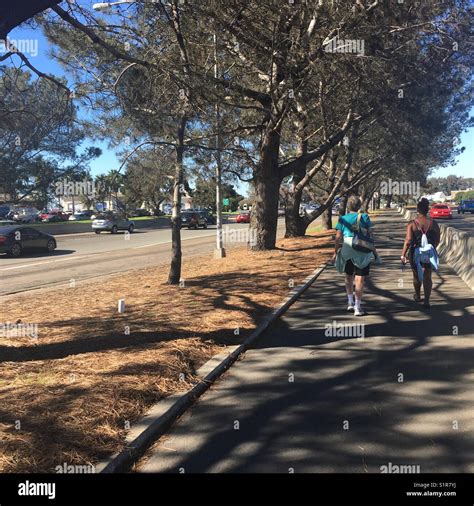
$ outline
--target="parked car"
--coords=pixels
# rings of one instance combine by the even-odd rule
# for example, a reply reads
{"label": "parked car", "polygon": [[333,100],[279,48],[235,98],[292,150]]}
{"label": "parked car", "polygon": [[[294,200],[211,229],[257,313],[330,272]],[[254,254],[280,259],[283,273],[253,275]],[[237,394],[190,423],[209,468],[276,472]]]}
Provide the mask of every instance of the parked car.
{"label": "parked car", "polygon": [[37,209],[32,207],[25,207],[21,208],[17,208],[9,213],[8,216],[10,218],[14,221],[18,223],[33,223],[39,221],[39,213]]}
{"label": "parked car", "polygon": [[40,218],[42,222],[57,222],[68,221],[69,217],[70,216],[66,213],[60,210],[53,210],[49,211],[45,211],[39,214],[39,218]]}
{"label": "parked car", "polygon": [[251,219],[251,215],[250,212],[243,212],[239,214],[238,214],[236,218],[236,223],[250,223]]}
{"label": "parked car", "polygon": [[279,217],[284,216],[285,216],[285,208],[279,208],[278,211],[278,215]]}
{"label": "parked car", "polygon": [[452,219],[452,214],[451,210],[449,206],[445,204],[436,204],[431,207],[430,212],[430,217],[434,219],[441,219],[443,218]]}
{"label": "parked car", "polygon": [[98,214],[92,222],[92,229],[98,234],[103,231],[108,231],[114,234],[121,230],[125,230],[131,233],[133,233],[135,226],[134,222],[130,220],[121,214],[115,213],[109,212],[111,213],[102,213]]}
{"label": "parked car", "polygon": [[202,213],[206,220],[208,225],[214,225],[217,223],[217,219],[216,217],[211,211],[207,210],[201,210],[203,211],[199,211]]}
{"label": "parked car", "polygon": [[181,221],[182,227],[186,227],[189,229],[193,228],[196,229],[200,227],[204,229],[208,228],[207,227],[207,221],[203,211],[181,211]]}
{"label": "parked car", "polygon": [[311,212],[319,207],[318,205],[308,204],[300,204],[299,211],[299,215],[303,217],[304,216],[311,213]]}
{"label": "parked car", "polygon": [[131,217],[136,217],[151,216],[151,212],[146,209],[142,209],[141,208],[137,209],[133,209],[128,212],[128,215]]}
{"label": "parked car", "polygon": [[56,249],[57,245],[54,237],[35,229],[16,225],[0,227],[0,253],[5,253],[9,256],[14,257],[20,257],[24,251],[35,251],[42,250],[51,253]]}
{"label": "parked car", "polygon": [[13,210],[13,205],[7,204],[1,204],[0,207],[0,218],[6,218],[9,213]]}
{"label": "parked car", "polygon": [[83,211],[79,211],[69,216],[69,221],[74,221],[87,220],[91,219],[92,216],[94,212],[90,210],[87,210]]}
{"label": "parked car", "polygon": [[465,214],[463,213],[470,212],[472,215],[474,212],[474,200],[464,200],[463,202],[462,200],[458,208],[458,214],[460,213]]}

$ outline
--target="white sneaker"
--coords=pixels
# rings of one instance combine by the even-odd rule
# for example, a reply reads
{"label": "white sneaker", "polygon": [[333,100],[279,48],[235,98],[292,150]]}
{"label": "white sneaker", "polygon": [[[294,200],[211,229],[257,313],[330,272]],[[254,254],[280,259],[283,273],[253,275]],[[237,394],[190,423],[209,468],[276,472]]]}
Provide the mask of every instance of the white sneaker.
{"label": "white sneaker", "polygon": [[349,304],[347,307],[347,311],[352,311],[354,310],[354,306],[353,304]]}
{"label": "white sneaker", "polygon": [[365,315],[365,313],[362,309],[361,307],[354,307],[354,316],[361,316]]}

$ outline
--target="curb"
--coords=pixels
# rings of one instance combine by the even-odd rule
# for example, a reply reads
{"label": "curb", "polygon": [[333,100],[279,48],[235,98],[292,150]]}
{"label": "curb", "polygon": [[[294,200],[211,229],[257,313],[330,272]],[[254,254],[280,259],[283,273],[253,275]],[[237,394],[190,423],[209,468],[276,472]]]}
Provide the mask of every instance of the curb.
{"label": "curb", "polygon": [[294,288],[278,307],[271,311],[245,340],[240,345],[230,347],[224,352],[213,357],[196,372],[200,377],[197,383],[186,392],[172,395],[154,404],[147,413],[131,430],[127,436],[125,448],[110,458],[96,465],[96,473],[109,473],[126,472],[145,452],[158,438],[162,436],[175,421],[235,362],[263,332],[291,306],[314,282],[329,264],[325,263],[307,276],[302,284]]}

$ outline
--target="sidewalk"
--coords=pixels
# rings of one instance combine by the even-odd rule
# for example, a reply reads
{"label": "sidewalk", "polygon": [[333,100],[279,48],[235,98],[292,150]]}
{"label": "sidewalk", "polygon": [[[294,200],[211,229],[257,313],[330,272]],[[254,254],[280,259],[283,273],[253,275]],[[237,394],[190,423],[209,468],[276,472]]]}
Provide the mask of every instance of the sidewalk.
{"label": "sidewalk", "polygon": [[[161,439],[138,465],[139,472],[213,472],[293,472],[381,472],[381,466],[420,466],[412,469],[421,472],[474,472],[474,356],[472,291],[445,264],[434,276],[431,310],[414,305],[410,270],[400,271],[399,257],[406,224],[396,213],[386,213],[375,218],[377,240],[384,264],[373,267],[365,299],[366,317],[356,318],[346,311],[343,277],[328,267],[313,286],[259,342],[175,424],[170,433]],[[365,324],[351,329],[363,330],[365,337],[327,337],[326,326],[336,324]],[[458,327],[458,335],[453,335],[453,327]]]}

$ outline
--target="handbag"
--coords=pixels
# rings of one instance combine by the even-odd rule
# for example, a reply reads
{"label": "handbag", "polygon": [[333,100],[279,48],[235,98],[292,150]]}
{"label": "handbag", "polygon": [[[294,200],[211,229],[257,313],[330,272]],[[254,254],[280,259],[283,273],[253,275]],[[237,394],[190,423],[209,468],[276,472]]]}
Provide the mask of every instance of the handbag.
{"label": "handbag", "polygon": [[352,240],[352,245],[351,245],[354,250],[366,253],[373,252],[375,249],[375,245],[369,229],[364,228],[360,226],[361,218],[360,212],[357,217],[357,221],[352,229],[354,233]]}

